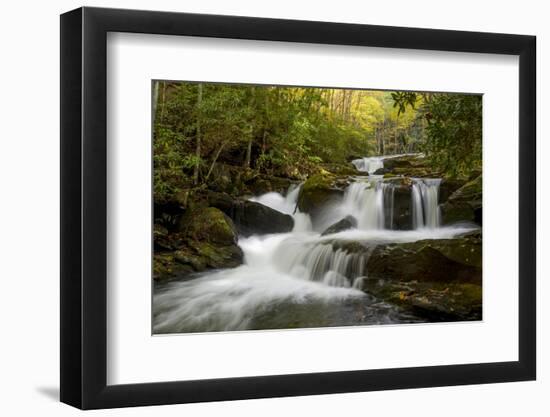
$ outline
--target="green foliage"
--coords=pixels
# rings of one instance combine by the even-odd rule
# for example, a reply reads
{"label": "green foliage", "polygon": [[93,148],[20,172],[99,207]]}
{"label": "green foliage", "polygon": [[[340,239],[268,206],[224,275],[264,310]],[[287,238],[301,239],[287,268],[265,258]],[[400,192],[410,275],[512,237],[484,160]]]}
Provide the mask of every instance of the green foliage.
{"label": "green foliage", "polygon": [[178,191],[202,189],[215,180],[217,166],[223,164],[242,170],[297,179],[319,172],[319,163],[347,165],[351,159],[369,155],[402,153],[424,150],[432,157],[435,164],[451,172],[462,173],[475,166],[481,157],[481,102],[475,103],[475,96],[439,94],[426,95],[407,92],[394,92],[217,84],[178,82],[157,82],[154,88],[154,193],[156,202],[177,200]]}
{"label": "green foliage", "polygon": [[445,94],[443,95],[434,95],[427,108],[429,120],[427,129],[428,139],[426,143],[426,151],[435,165],[440,167],[453,176],[463,175],[468,176],[473,171],[481,170],[482,160],[482,97],[478,95],[463,95]]}
{"label": "green foliage", "polygon": [[409,92],[405,93],[392,93],[392,98],[396,107],[403,113],[409,107],[414,108],[421,101],[420,115],[425,119],[427,124],[425,129],[426,137],[422,147],[435,167],[445,172],[450,176],[469,176],[472,172],[480,170],[482,166],[482,95],[451,94],[441,93],[428,93],[420,94]]}

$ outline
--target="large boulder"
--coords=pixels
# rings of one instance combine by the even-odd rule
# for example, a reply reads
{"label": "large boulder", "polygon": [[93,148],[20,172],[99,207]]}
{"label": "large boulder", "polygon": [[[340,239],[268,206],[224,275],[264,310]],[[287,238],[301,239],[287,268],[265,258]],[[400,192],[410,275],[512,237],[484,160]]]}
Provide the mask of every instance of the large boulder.
{"label": "large boulder", "polygon": [[442,282],[446,283],[455,282],[481,283],[482,275],[482,248],[481,237],[478,233],[453,239],[424,240],[414,242],[379,245],[373,250],[367,264],[369,277],[407,281]]}
{"label": "large boulder", "polygon": [[342,188],[342,184],[339,183],[338,178],[328,173],[324,172],[309,177],[304,183],[300,191],[297,204],[298,208],[301,212],[309,214],[315,227],[318,224],[322,216],[323,212],[328,206],[340,202],[344,193]]}
{"label": "large boulder", "polygon": [[[385,227],[394,230],[412,230],[412,218],[411,183],[410,179],[402,178],[397,179],[391,179],[393,190],[385,193],[384,197],[386,200],[384,204],[385,212]],[[392,198],[393,202],[388,199]]]}
{"label": "large boulder", "polygon": [[229,245],[237,243],[237,231],[231,219],[224,213],[220,210],[214,207],[207,207],[205,208],[198,208],[195,210],[189,211],[181,218],[178,229],[187,238],[196,241],[208,242],[214,244]]}
{"label": "large boulder", "polygon": [[366,276],[358,277],[353,285],[383,301],[399,306],[417,316],[430,321],[480,320],[482,311],[482,288],[481,235],[478,231],[469,233],[455,239],[427,240],[405,243],[382,243],[376,244],[364,242],[336,240],[331,242],[333,249],[343,249],[346,253],[361,255],[366,261]]}
{"label": "large boulder", "polygon": [[236,228],[231,219],[219,209],[212,207],[205,207],[187,211],[181,218],[177,226],[177,230],[171,233],[161,226],[155,225],[154,230],[155,252],[153,259],[153,276],[155,280],[168,279],[194,272],[198,272],[214,268],[233,268],[243,263],[243,252],[237,244],[238,237]]}
{"label": "large boulder", "polygon": [[353,228],[357,227],[357,220],[352,216],[347,216],[329,227],[322,233],[322,237],[323,236],[336,233]]}
{"label": "large boulder", "polygon": [[324,170],[336,175],[341,175],[348,176],[357,175],[357,170],[355,166],[351,163],[322,163],[318,166]]}
{"label": "large boulder", "polygon": [[285,233],[292,231],[295,222],[291,216],[280,212],[264,205],[260,203],[247,200],[235,199],[226,194],[216,193],[208,193],[208,201],[210,205],[217,208],[222,211],[231,218],[239,233],[244,236],[248,236],[255,234]]}
{"label": "large boulder", "polygon": [[443,223],[448,224],[463,221],[470,221],[475,222],[480,225],[482,224],[482,175],[467,183],[454,192],[441,207]]}

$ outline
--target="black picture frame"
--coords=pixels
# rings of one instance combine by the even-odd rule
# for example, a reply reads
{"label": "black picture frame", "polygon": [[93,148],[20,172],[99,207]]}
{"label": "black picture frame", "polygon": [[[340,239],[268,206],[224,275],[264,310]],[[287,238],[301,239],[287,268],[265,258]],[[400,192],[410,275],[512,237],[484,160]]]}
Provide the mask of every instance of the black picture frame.
{"label": "black picture frame", "polygon": [[[320,394],[535,380],[536,376],[536,289],[535,261],[536,245],[536,38],[531,36],[272,19],[96,8],[84,7],[61,15],[61,310],[61,401],[82,409],[89,409]],[[519,56],[519,292],[519,361],[506,362],[264,376],[107,386],[107,303],[107,182],[106,41],[108,32],[120,32],[328,44],[514,55]]]}

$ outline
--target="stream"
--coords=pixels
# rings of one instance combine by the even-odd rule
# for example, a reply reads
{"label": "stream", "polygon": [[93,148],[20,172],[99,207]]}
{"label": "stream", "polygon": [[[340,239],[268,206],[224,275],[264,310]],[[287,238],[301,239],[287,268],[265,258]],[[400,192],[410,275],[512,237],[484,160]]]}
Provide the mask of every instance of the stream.
{"label": "stream", "polygon": [[[323,207],[321,220],[313,228],[310,216],[297,210],[297,202],[301,186],[292,186],[284,196],[273,191],[250,199],[293,217],[294,229],[289,233],[239,237],[239,245],[244,253],[244,263],[239,267],[193,274],[174,281],[155,283],[153,301],[153,330],[154,334],[242,330],[305,328],[315,327],[412,323],[426,321],[380,300],[360,290],[360,281],[369,275],[365,267],[369,253],[354,254],[333,246],[334,242],[358,242],[373,247],[380,243],[409,242],[425,239],[449,239],[469,231],[471,227],[441,226],[441,216],[438,204],[440,179],[411,178],[412,185],[410,193],[413,230],[394,230],[394,183],[372,173],[383,166],[384,156],[352,161],[361,175],[355,176],[345,190],[341,201]],[[351,215],[357,222],[356,227],[335,233],[322,235],[324,229]]]}

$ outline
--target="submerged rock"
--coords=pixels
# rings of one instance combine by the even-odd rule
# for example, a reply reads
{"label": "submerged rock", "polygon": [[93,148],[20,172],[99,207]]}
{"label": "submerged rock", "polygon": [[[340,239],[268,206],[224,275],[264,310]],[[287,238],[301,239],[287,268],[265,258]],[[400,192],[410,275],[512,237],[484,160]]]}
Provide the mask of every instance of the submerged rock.
{"label": "submerged rock", "polygon": [[289,232],[293,229],[294,221],[291,216],[280,212],[257,202],[247,200],[235,199],[226,194],[218,193],[208,193],[208,200],[209,204],[224,212],[233,221],[240,235],[248,236],[255,234],[284,233]]}
{"label": "submerged rock", "polygon": [[352,216],[346,216],[346,217],[335,223],[329,227],[321,234],[322,236],[336,233],[353,228],[357,227],[357,220]]}
{"label": "submerged rock", "polygon": [[461,221],[472,221],[482,226],[482,175],[467,183],[451,194],[447,201],[441,207],[442,216],[444,224],[449,224]]}
{"label": "submerged rock", "polygon": [[432,322],[451,321],[482,320],[482,288],[480,284],[466,283],[447,283],[386,281],[378,279],[363,278],[361,284],[364,291],[384,301],[400,307],[416,316]]}

